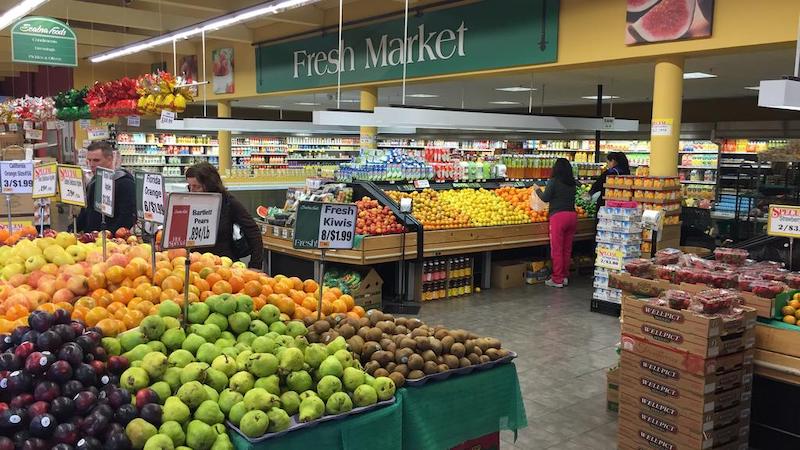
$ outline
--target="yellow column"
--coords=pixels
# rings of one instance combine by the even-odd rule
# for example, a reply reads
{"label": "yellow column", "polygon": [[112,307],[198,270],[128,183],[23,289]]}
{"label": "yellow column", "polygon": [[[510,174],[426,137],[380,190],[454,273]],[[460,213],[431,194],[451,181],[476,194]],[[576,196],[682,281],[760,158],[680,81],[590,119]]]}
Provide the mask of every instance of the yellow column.
{"label": "yellow column", "polygon": [[[363,111],[373,111],[378,101],[378,91],[376,87],[368,87],[360,91],[360,109]],[[377,142],[376,138],[377,134],[377,127],[368,127],[362,126],[360,129],[360,143],[362,148],[371,149],[377,149]]]}
{"label": "yellow column", "polygon": [[654,176],[677,176],[678,157],[682,110],[684,58],[679,56],[660,60],[656,63],[654,81],[651,139],[650,174]]}
{"label": "yellow column", "polygon": [[[219,171],[224,176],[228,175],[231,168],[231,132],[220,130],[218,134],[219,148]],[[217,102],[217,118],[231,118],[231,103],[227,100],[221,100]]]}

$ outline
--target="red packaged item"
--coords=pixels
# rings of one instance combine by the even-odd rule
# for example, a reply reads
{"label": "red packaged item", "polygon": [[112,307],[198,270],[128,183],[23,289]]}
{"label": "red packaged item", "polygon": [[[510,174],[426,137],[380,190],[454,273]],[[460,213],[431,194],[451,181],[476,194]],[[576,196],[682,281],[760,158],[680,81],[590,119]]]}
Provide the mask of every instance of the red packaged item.
{"label": "red packaged item", "polygon": [[680,250],[672,248],[666,248],[656,252],[655,255],[654,263],[658,265],[664,265],[677,264],[679,261],[682,254]]}
{"label": "red packaged item", "polygon": [[701,282],[698,276],[700,271],[693,268],[687,267],[680,267],[676,273],[675,278],[676,282],[680,282],[687,283],[691,284]]}
{"label": "red packaged item", "polygon": [[713,289],[697,293],[694,298],[702,305],[702,312],[708,314],[713,314],[722,310],[726,310],[741,303],[741,299],[735,292],[723,289]]}
{"label": "red packaged item", "polygon": [[735,272],[729,271],[725,271],[723,272],[706,272],[709,276],[710,280],[709,284],[717,288],[735,288],[738,286],[739,276]]}
{"label": "red packaged item", "polygon": [[776,269],[772,271],[766,271],[761,274],[762,279],[772,281],[785,281],[786,276],[789,274],[789,271],[785,269]]}
{"label": "red packaged item", "polygon": [[692,254],[682,254],[679,259],[678,265],[685,267],[704,269],[712,269],[712,262],[701,258],[696,255]]}
{"label": "red packaged item", "polygon": [[651,269],[653,265],[649,259],[636,258],[630,261],[625,264],[625,270],[633,276],[642,277],[648,277]]}
{"label": "red packaged item", "polygon": [[729,248],[721,247],[717,247],[714,251],[714,256],[716,260],[729,264],[740,266],[745,263],[749,255],[749,251],[742,249]]}
{"label": "red packaged item", "polygon": [[677,273],[681,268],[675,264],[663,266],[663,265],[656,266],[656,274],[657,278],[665,280],[675,283],[677,278]]}
{"label": "red packaged item", "polygon": [[670,308],[680,310],[689,308],[691,304],[691,297],[686,291],[676,290],[670,289],[663,292],[662,296],[664,300],[666,300]]}
{"label": "red packaged item", "polygon": [[741,291],[752,292],[752,284],[755,282],[762,281],[758,278],[750,273],[743,273],[738,275],[738,289]]}
{"label": "red packaged item", "polygon": [[788,287],[784,282],[763,280],[761,281],[756,281],[751,284],[752,293],[761,297],[771,299],[773,298],[782,292],[788,289]]}
{"label": "red packaged item", "polygon": [[785,283],[786,281],[787,285],[793,289],[800,289],[800,273],[788,273],[785,278]]}

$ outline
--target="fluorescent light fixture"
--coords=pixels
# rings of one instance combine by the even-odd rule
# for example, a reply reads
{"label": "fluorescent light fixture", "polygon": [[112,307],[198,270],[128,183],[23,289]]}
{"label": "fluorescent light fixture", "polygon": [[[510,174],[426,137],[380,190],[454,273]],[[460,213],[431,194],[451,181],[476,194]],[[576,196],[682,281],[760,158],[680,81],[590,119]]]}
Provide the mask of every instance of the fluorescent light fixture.
{"label": "fluorescent light fixture", "polygon": [[262,108],[273,109],[279,109],[282,107],[278,105],[261,105],[258,107]]}
{"label": "fluorescent light fixture", "polygon": [[491,101],[490,104],[499,105],[520,105],[520,102],[510,101]]}
{"label": "fluorescent light fixture", "polygon": [[515,86],[517,87],[512,87],[496,88],[497,91],[514,92],[525,92],[534,91],[537,89],[529,87]]}
{"label": "fluorescent light fixture", "polygon": [[351,104],[360,103],[360,100],[358,99],[340,99],[339,102],[342,103],[347,103]]}
{"label": "fluorescent light fixture", "polygon": [[784,79],[778,80],[761,80],[760,85],[758,102],[758,106],[780,109],[795,110],[800,111],[800,78],[794,77],[785,77]]}
{"label": "fluorescent light fixture", "polygon": [[[359,135],[359,125],[344,126],[340,125],[327,126],[309,122],[265,120],[233,119],[207,118],[188,118],[180,120],[176,120],[171,124],[167,125],[158,120],[156,122],[156,128],[160,130],[212,132],[225,131],[248,133],[260,133],[293,134],[299,133],[318,134]],[[415,134],[417,130],[412,127],[385,126],[377,128],[380,134]]]}
{"label": "fluorescent light fixture", "polygon": [[321,103],[309,102],[296,102],[295,105],[304,106],[319,106],[320,104]]}
{"label": "fluorescent light fixture", "polygon": [[744,87],[744,89],[751,90],[759,91],[760,89],[760,87],[758,86],[751,86],[747,87]]}
{"label": "fluorescent light fixture", "polygon": [[443,108],[443,106],[439,105],[423,105],[424,107],[429,108]]}
{"label": "fluorescent light fixture", "polygon": [[[277,14],[287,10],[303,6],[307,4],[318,2],[320,0],[273,0],[191,25],[166,34],[132,43],[125,46],[100,53],[89,58],[90,62],[97,63],[137,53],[151,48],[170,43],[174,40],[187,39],[205,32],[210,33],[229,26],[247,21],[261,16]],[[30,3],[42,3],[42,0],[37,0]]]}
{"label": "fluorescent light fixture", "polygon": [[410,94],[406,95],[406,97],[413,98],[435,98],[439,97],[439,95],[433,94],[420,93],[416,93],[414,94]]}
{"label": "fluorescent light fixture", "polygon": [[[603,95],[602,98],[604,100],[617,99],[621,98],[621,97],[613,95]],[[595,95],[593,96],[584,96],[580,97],[583,99],[592,100],[596,100],[599,98]]]}
{"label": "fluorescent light fixture", "polygon": [[48,1],[49,0],[24,0],[12,7],[0,16],[0,30],[4,29]]}
{"label": "fluorescent light fixture", "polygon": [[701,72],[685,72],[683,75],[683,79],[698,79],[715,78],[718,76],[713,74]]}

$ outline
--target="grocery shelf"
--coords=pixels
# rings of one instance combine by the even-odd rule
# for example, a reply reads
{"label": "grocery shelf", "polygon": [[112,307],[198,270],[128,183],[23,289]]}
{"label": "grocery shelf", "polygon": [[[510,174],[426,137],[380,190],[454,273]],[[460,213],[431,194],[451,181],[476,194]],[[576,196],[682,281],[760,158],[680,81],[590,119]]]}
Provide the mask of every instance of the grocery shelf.
{"label": "grocery shelf", "polygon": [[349,161],[353,158],[287,158],[287,161],[340,161]]}
{"label": "grocery shelf", "polygon": [[294,152],[308,151],[319,152],[337,152],[341,151],[348,152],[360,151],[360,148],[356,149],[305,149],[293,148],[289,148],[289,151]]}
{"label": "grocery shelf", "polygon": [[717,185],[716,181],[698,181],[684,180],[680,180],[680,183],[685,184],[693,184],[712,185]]}
{"label": "grocery shelf", "polygon": [[713,170],[718,170],[717,167],[711,166],[693,166],[679,165],[678,168],[681,169],[694,169]]}
{"label": "grocery shelf", "polygon": [[174,156],[187,157],[219,157],[219,154],[179,154],[157,153],[148,153],[126,152],[120,152],[120,156],[157,156],[170,157]]}
{"label": "grocery shelf", "polygon": [[691,154],[710,155],[718,155],[721,153],[717,152],[709,152],[701,151],[697,152],[693,151],[680,151],[677,153],[682,154]]}
{"label": "grocery shelf", "polygon": [[220,145],[218,143],[214,144],[189,143],[149,143],[127,142],[117,142],[117,145],[131,145],[152,146],[156,146],[160,147],[165,146],[193,146],[212,147],[216,147]]}
{"label": "grocery shelf", "polygon": [[232,144],[231,146],[232,148],[236,148],[259,147],[286,147],[289,145],[287,144]]}
{"label": "grocery shelf", "polygon": [[300,188],[306,186],[305,181],[299,182],[284,182],[272,183],[268,182],[251,184],[249,183],[243,183],[227,182],[225,184],[227,190],[236,191],[261,190],[278,190],[294,188]]}
{"label": "grocery shelf", "polygon": [[289,154],[285,152],[266,153],[262,152],[256,152],[254,153],[250,153],[250,155],[241,155],[244,156],[286,156]]}
{"label": "grocery shelf", "polygon": [[122,165],[126,167],[187,167],[191,165],[189,164],[149,164],[145,163],[145,164],[123,163]]}

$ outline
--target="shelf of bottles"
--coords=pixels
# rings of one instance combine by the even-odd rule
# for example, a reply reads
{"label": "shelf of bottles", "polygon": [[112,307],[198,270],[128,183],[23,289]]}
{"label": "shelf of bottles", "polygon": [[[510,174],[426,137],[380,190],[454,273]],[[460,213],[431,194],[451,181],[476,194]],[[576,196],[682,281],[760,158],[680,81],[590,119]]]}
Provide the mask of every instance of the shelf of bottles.
{"label": "shelf of bottles", "polygon": [[422,296],[422,301],[430,301],[465,296],[472,293],[473,287],[474,260],[470,257],[457,256],[455,257],[426,259],[423,263]]}
{"label": "shelf of bottles", "polygon": [[191,135],[148,133],[118,133],[116,143],[123,167],[133,170],[140,170],[152,172],[159,172],[168,177],[181,177],[187,167],[203,161],[218,165],[219,149],[216,138],[206,135]]}
{"label": "shelf of bottles", "polygon": [[718,177],[720,160],[719,156],[719,144],[708,141],[682,141],[679,153],[678,171],[680,182],[682,186],[682,198],[683,206],[706,209],[713,208],[716,197],[716,186]]}

